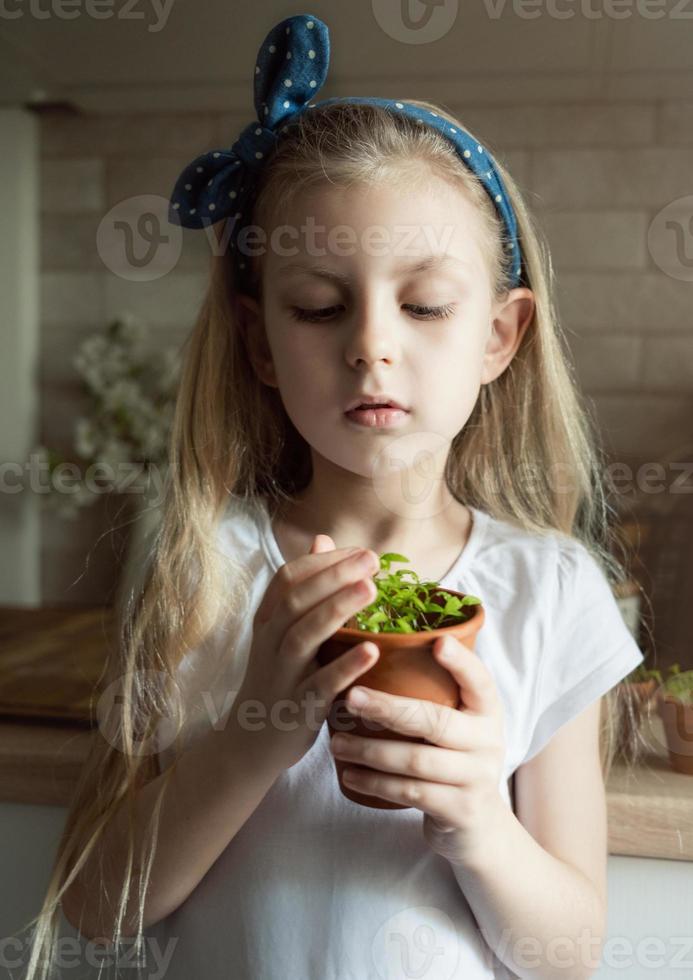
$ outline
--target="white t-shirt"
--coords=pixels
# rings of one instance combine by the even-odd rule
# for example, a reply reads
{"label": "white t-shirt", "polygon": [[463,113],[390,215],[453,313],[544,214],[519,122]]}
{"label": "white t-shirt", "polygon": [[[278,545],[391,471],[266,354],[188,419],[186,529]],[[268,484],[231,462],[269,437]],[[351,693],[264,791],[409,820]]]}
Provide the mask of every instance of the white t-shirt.
{"label": "white t-shirt", "polygon": [[[175,912],[146,932],[163,946],[172,936],[178,939],[166,972],[166,980],[185,980],[202,973],[206,980],[388,980],[418,977],[424,980],[476,979],[513,976],[491,953],[447,860],[431,850],[422,835],[423,814],[419,809],[381,810],[356,805],[340,793],[326,721],[310,751],[295,765],[281,773],[260,804],[188,898]],[[504,709],[507,753],[499,787],[506,804],[512,806],[508,783],[514,771],[543,748],[558,729],[610,689],[643,660],[602,572],[583,544],[559,534],[537,536],[472,507],[473,528],[462,552],[440,584],[481,598],[487,615],[474,648],[494,677]],[[266,505],[233,500],[220,526],[221,545],[249,565],[253,577],[252,600],[243,628],[223,631],[183,659],[179,669],[186,696],[197,710],[186,737],[188,743],[212,724],[209,699],[200,700],[199,691],[237,691],[246,665],[254,612],[274,574],[284,561],[273,534]],[[166,766],[172,754],[165,719],[159,729],[161,760]]]}

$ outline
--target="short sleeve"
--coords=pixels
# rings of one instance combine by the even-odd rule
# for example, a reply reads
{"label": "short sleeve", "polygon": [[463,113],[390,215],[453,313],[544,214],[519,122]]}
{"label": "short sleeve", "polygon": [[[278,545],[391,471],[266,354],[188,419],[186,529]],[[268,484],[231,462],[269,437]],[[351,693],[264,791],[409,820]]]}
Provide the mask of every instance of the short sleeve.
{"label": "short sleeve", "polygon": [[644,657],[626,623],[607,579],[599,564],[581,542],[569,541],[558,544],[557,583],[554,600],[547,612],[551,617],[546,633],[547,639],[539,669],[533,717],[533,729],[523,762],[527,762],[545,746],[557,730],[610,690],[643,661]]}

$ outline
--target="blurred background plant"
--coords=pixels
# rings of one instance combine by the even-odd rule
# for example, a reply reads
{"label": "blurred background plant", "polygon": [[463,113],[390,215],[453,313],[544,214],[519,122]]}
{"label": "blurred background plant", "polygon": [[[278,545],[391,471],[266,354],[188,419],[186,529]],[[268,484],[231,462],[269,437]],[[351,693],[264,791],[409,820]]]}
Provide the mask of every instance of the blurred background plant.
{"label": "blurred background plant", "polygon": [[[145,504],[153,466],[161,469],[160,487],[167,467],[168,443],[180,370],[179,352],[175,347],[157,348],[150,343],[149,329],[144,322],[126,312],[82,341],[72,359],[88,399],[87,411],[76,419],[74,427],[74,457],[40,444],[31,452],[47,470],[50,491],[44,495],[47,505],[64,518],[75,519],[82,508],[92,505],[103,492],[126,492],[138,498],[138,504]],[[61,473],[70,475],[67,485],[60,477]]]}

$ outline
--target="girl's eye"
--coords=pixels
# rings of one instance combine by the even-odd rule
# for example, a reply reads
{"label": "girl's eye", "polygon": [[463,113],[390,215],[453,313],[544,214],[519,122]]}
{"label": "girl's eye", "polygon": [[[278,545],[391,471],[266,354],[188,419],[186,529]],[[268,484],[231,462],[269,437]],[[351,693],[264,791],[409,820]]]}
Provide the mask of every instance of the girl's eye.
{"label": "girl's eye", "polygon": [[[454,311],[454,303],[439,307],[421,306],[414,304],[406,304],[405,309],[411,309],[417,318],[445,318],[450,316]],[[309,310],[297,307],[291,307],[291,316],[296,319],[305,321],[318,322],[325,316],[330,314],[334,311],[339,309],[338,305],[330,307],[313,310]]]}
{"label": "girl's eye", "polygon": [[320,320],[322,315],[330,313],[339,308],[333,305],[332,307],[310,310],[297,307],[291,307],[291,316],[296,319],[305,321],[316,322]]}
{"label": "girl's eye", "polygon": [[450,316],[454,311],[454,304],[450,304],[438,307],[422,306],[418,306],[411,304],[407,304],[408,308],[415,310],[420,315],[425,318],[445,318]]}

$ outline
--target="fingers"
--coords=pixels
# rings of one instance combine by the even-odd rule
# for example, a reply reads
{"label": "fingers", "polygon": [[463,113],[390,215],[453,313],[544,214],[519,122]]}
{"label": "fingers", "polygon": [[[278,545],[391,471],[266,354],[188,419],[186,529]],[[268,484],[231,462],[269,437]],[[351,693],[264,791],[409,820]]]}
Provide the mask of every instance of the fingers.
{"label": "fingers", "polygon": [[309,690],[315,693],[318,704],[325,704],[325,716],[337,695],[352,684],[376,662],[379,656],[379,650],[376,644],[369,642],[365,642],[356,645],[326,665],[313,672],[303,686],[303,691]]}
{"label": "fingers", "polygon": [[315,535],[315,537],[311,546],[310,554],[324,553],[335,549],[334,541],[332,539],[329,535],[321,534]]}
{"label": "fingers", "polygon": [[255,613],[255,622],[259,623],[268,621],[272,616],[275,608],[288,586],[333,565],[350,554],[360,550],[356,548],[329,549],[321,552],[313,552],[317,539],[322,538],[331,541],[326,535],[317,535],[311,547],[311,552],[283,565],[274,575]]}
{"label": "fingers", "polygon": [[303,657],[303,651],[312,650],[316,652],[319,645],[330,636],[352,615],[366,606],[376,597],[376,587],[372,579],[378,567],[376,556],[370,552],[351,555],[292,586],[276,606],[272,622],[284,649],[288,654]]}

